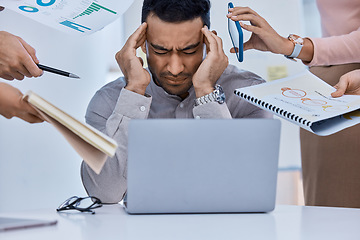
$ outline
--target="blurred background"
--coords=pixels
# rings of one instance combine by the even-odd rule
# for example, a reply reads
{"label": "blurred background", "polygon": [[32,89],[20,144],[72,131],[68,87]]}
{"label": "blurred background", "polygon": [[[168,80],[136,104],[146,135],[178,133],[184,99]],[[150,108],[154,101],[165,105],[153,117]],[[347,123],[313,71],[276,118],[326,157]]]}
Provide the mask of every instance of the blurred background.
{"label": "blurred background", "polygon": [[[53,29],[6,9],[0,13],[0,29],[22,37],[26,41],[37,50],[37,56],[42,64],[68,71],[79,75],[82,79],[76,80],[45,72],[43,76],[37,79],[26,79],[22,81],[14,81],[9,84],[18,88],[24,93],[28,90],[32,90],[83,122],[87,106],[91,98],[100,87],[122,75],[114,56],[122,47],[126,40],[140,24],[142,0],[135,0],[129,9],[118,19],[103,29],[89,36],[73,36]],[[63,137],[48,123],[31,125],[16,118],[10,120],[0,117],[0,212],[28,210],[43,208],[55,208],[64,200],[73,195],[82,196],[86,195],[80,176],[81,159]],[[259,0],[255,1],[245,0],[233,1],[235,6],[249,6],[265,18],[279,34],[285,37],[292,33],[302,36],[321,37],[320,22],[315,0]],[[238,63],[234,55],[230,54],[231,43],[227,30],[227,1],[219,0],[211,0],[212,5],[211,18],[211,29],[215,29],[223,40],[225,53],[229,56],[230,63],[259,75],[268,81],[295,74],[307,69],[302,63],[290,61],[282,56],[252,50],[244,52],[244,62]],[[280,152],[277,198],[277,204],[290,204],[303,205],[301,181],[301,171],[299,137],[299,127],[282,120],[282,130]],[[244,42],[251,36],[244,31]],[[138,51],[139,56],[145,56],[142,52]]]}

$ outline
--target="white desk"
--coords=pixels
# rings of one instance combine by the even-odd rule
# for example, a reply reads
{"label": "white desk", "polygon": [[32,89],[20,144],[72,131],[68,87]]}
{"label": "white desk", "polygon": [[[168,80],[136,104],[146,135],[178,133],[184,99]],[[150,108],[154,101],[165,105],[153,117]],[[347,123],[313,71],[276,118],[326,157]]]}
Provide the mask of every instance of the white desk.
{"label": "white desk", "polygon": [[3,213],[0,216],[51,219],[58,219],[58,224],[54,226],[41,227],[0,233],[0,240],[24,239],[29,240],[40,240],[45,239],[58,240],[70,239],[83,240],[109,240],[113,239],[124,240],[147,240],[151,239],[162,240],[189,240],[193,239],[200,240],[220,240],[251,240],[255,239],[268,240],[278,239],[289,240],[320,240],[324,239],[329,240],[335,239],[360,240],[360,209],[288,206],[277,206],[273,212],[268,214],[183,214],[161,215],[128,215],[121,205],[108,205],[96,210],[96,215],[80,213],[70,214],[62,213],[58,214],[54,209],[35,212]]}

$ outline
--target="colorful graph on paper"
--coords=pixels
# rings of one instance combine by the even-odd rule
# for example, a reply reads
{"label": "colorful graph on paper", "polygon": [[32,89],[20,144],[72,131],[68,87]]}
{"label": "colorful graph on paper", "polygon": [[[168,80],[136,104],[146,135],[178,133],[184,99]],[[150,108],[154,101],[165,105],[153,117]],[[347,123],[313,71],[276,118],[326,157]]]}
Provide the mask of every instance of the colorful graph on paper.
{"label": "colorful graph on paper", "polygon": [[75,19],[82,16],[87,15],[89,15],[93,13],[93,12],[97,12],[101,10],[104,10],[109,12],[110,13],[116,14],[116,12],[110,9],[100,5],[94,2],[87,8],[87,9],[72,19]]}
{"label": "colorful graph on paper", "polygon": [[71,34],[75,34],[79,35],[90,34],[101,29],[116,19],[124,13],[132,3],[134,0],[20,0],[16,1],[10,0],[1,0],[1,5],[6,8],[26,16],[51,27]]}

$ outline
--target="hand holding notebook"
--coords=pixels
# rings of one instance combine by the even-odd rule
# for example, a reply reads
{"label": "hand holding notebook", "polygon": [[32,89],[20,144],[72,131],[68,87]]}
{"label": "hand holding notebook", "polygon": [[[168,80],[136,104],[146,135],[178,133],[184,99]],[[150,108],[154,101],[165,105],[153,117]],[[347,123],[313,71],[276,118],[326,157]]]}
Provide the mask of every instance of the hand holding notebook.
{"label": "hand holding notebook", "polygon": [[24,95],[24,99],[30,103],[40,114],[45,120],[53,125],[66,139],[90,167],[98,174],[99,174],[108,156],[114,156],[117,146],[117,144],[114,140],[87,124],[79,121],[33,92],[29,91]]}
{"label": "hand holding notebook", "polygon": [[234,90],[235,94],[249,102],[263,109],[267,110],[284,119],[294,123],[307,130],[321,136],[326,136],[360,123],[360,96],[347,95],[337,98],[330,97],[336,89],[309,72],[308,72],[262,84]]}

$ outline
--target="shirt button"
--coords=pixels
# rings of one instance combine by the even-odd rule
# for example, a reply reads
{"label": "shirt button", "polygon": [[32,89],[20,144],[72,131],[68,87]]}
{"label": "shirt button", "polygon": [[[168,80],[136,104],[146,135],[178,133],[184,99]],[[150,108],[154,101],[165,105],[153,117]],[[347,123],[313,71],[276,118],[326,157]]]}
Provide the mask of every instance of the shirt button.
{"label": "shirt button", "polygon": [[184,107],[184,104],[182,103],[180,103],[179,107],[182,108]]}
{"label": "shirt button", "polygon": [[200,116],[196,116],[195,119],[200,119]]}
{"label": "shirt button", "polygon": [[144,112],[146,109],[146,107],[145,106],[141,106],[140,109],[140,111]]}

